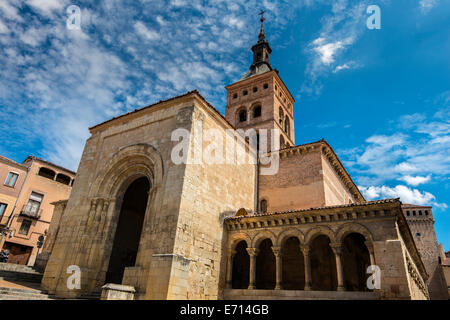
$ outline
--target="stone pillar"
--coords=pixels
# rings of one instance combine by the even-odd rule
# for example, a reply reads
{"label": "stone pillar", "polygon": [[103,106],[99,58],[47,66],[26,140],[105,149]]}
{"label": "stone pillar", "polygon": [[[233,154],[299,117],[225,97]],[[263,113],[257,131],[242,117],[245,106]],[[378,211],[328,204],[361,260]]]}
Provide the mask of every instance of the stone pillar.
{"label": "stone pillar", "polygon": [[275,290],[281,290],[282,288],[282,252],[281,247],[274,247],[273,245],[272,250],[276,259],[276,283]]}
{"label": "stone pillar", "polygon": [[255,286],[256,264],[256,258],[258,254],[259,250],[255,248],[248,248],[246,249],[250,257],[250,268],[249,281],[249,285],[248,290],[252,290],[256,288]]}
{"label": "stone pillar", "polygon": [[226,283],[226,287],[227,289],[231,289],[232,287],[232,272],[234,255],[236,254],[236,251],[231,249],[229,249],[227,253],[227,266]]}
{"label": "stone pillar", "polygon": [[304,290],[309,292],[312,288],[312,284],[310,260],[310,246],[308,245],[300,245],[300,249],[302,250],[304,258],[305,278],[305,285]]}
{"label": "stone pillar", "polygon": [[330,243],[330,247],[331,247],[335,255],[337,272],[337,278],[338,282],[337,291],[345,291],[344,280],[342,262],[341,258],[342,252],[342,245],[339,243]]}

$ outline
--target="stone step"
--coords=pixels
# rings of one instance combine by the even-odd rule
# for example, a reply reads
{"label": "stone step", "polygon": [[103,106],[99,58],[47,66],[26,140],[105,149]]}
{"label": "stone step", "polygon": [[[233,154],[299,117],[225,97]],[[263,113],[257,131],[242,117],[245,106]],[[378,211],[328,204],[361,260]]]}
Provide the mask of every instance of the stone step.
{"label": "stone step", "polygon": [[26,289],[12,288],[0,287],[0,300],[53,300],[51,299],[53,298],[46,294],[43,294],[40,290],[32,289]]}
{"label": "stone step", "polygon": [[42,279],[43,275],[39,273],[35,272],[25,272],[6,270],[0,270],[0,279],[8,281],[16,281],[29,282],[40,283]]}
{"label": "stone step", "polygon": [[38,274],[42,274],[33,268],[28,266],[15,264],[9,263],[0,263],[0,271],[20,272],[25,273]]}

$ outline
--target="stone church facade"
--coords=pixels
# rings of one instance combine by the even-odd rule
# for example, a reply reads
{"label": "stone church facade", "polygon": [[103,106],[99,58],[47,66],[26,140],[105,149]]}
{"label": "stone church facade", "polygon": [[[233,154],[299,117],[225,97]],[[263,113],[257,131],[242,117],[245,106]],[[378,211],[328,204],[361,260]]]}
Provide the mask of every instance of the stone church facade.
{"label": "stone church facade", "polygon": [[[228,92],[225,118],[196,91],[179,96],[115,118],[90,128],[91,136],[86,142],[70,199],[55,203],[54,219],[44,249],[49,257],[42,282],[42,289],[63,298],[74,298],[99,292],[107,282],[135,287],[137,299],[429,299],[427,272],[398,199],[366,201],[328,143],[324,140],[295,147],[293,107],[295,101],[276,70],[270,64],[271,48],[266,40],[262,23],[258,41],[252,48],[254,56],[250,69],[241,80],[227,87]],[[278,171],[270,176],[261,174],[265,165],[260,162],[230,163],[174,163],[172,151],[177,144],[170,135],[176,130],[183,127],[189,135],[189,154],[198,146],[206,149],[208,144],[197,136],[195,127],[199,122],[204,130],[212,129],[233,140],[249,159],[261,149],[278,161]],[[269,129],[268,145],[254,144],[237,129]],[[69,289],[67,267],[76,265],[81,269],[81,289]],[[367,270],[370,265],[378,276],[373,288],[367,287]],[[231,145],[225,144],[223,150],[234,152]]]}

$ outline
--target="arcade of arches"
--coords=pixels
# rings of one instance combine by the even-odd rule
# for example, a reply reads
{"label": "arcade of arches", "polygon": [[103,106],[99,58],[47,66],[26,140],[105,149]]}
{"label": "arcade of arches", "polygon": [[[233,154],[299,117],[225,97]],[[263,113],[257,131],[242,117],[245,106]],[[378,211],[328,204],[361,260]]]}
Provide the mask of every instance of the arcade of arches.
{"label": "arcade of arches", "polygon": [[254,248],[248,247],[247,240],[239,240],[228,253],[228,263],[227,284],[230,289],[301,290],[326,291],[369,291],[366,284],[368,276],[366,269],[375,262],[371,245],[360,233],[355,232],[345,235],[340,243],[331,243],[330,238],[324,234],[320,234],[302,244],[298,236],[289,236],[283,239],[280,246],[274,246],[275,239],[266,238],[258,241]]}

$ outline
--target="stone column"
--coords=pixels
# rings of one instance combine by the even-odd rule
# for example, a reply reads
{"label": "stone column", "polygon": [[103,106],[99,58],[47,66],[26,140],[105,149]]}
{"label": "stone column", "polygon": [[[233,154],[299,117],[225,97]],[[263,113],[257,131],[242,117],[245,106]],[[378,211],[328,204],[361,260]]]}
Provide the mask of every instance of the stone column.
{"label": "stone column", "polygon": [[344,280],[342,263],[341,259],[342,251],[342,245],[339,243],[330,243],[330,247],[331,247],[335,255],[337,272],[337,278],[338,282],[337,291],[345,291]]}
{"label": "stone column", "polygon": [[249,285],[248,289],[251,290],[256,289],[255,285],[256,265],[256,258],[258,254],[259,250],[255,248],[248,248],[246,249],[250,257],[250,268],[249,281]]}
{"label": "stone column", "polygon": [[312,281],[311,275],[310,256],[310,246],[308,245],[300,245],[300,249],[302,250],[304,258],[305,279],[305,285],[304,290],[309,292],[312,288],[312,284],[311,279]]}
{"label": "stone column", "polygon": [[236,254],[236,251],[231,249],[229,249],[227,253],[227,265],[226,284],[226,288],[228,289],[232,289],[232,272],[234,255]]}
{"label": "stone column", "polygon": [[276,247],[272,246],[272,250],[275,256],[276,260],[276,283],[275,290],[281,290],[282,288],[282,252],[281,247]]}

